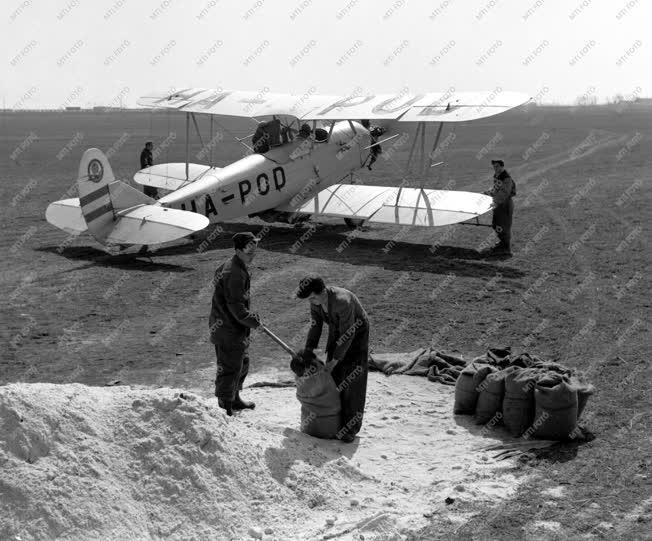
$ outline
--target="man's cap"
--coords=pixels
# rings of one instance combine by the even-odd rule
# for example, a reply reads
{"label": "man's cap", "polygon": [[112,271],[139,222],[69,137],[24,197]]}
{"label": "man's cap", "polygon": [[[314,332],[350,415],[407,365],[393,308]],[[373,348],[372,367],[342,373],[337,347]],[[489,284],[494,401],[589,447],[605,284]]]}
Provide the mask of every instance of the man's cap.
{"label": "man's cap", "polygon": [[306,276],[300,280],[298,288],[296,292],[296,296],[301,299],[305,299],[312,293],[321,293],[325,288],[325,284],[323,278],[315,274]]}
{"label": "man's cap", "polygon": [[498,160],[491,160],[491,164],[493,165],[497,164],[503,167],[504,167],[504,161],[500,159],[496,159]]}
{"label": "man's cap", "polygon": [[148,141],[144,144],[146,145],[153,144],[153,143],[152,141]]}
{"label": "man's cap", "polygon": [[235,249],[242,249],[246,247],[251,242],[257,243],[261,240],[252,233],[250,232],[240,232],[235,234],[232,238],[234,245]]}

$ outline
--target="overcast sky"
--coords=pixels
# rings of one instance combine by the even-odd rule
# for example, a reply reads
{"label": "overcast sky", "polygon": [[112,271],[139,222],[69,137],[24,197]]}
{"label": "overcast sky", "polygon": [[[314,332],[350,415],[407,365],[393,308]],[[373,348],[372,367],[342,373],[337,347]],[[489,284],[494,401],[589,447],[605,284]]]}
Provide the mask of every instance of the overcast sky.
{"label": "overcast sky", "polygon": [[0,95],[7,107],[22,108],[104,105],[135,106],[138,97],[152,90],[202,87],[275,92],[342,94],[413,91],[490,90],[497,88],[527,92],[541,102],[573,103],[579,95],[596,96],[601,100],[619,93],[627,97],[652,95],[650,32],[652,4],[651,0],[436,0],[432,2],[412,0],[194,0],[3,0],[0,27],[0,47],[5,55],[0,78]]}

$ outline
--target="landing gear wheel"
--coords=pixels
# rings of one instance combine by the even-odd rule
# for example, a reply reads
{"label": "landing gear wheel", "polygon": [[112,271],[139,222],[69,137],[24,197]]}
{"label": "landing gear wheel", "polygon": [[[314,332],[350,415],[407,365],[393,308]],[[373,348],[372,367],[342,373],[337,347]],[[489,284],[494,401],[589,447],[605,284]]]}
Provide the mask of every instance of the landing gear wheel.
{"label": "landing gear wheel", "polygon": [[346,218],[344,218],[344,221],[346,225],[347,225],[349,229],[356,229],[361,228],[365,221],[364,219]]}

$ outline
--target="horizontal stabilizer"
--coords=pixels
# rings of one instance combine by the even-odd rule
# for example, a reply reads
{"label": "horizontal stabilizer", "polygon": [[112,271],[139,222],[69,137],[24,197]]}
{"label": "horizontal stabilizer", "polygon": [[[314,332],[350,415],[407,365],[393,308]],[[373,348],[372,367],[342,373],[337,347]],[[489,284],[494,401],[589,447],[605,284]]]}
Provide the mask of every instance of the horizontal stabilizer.
{"label": "horizontal stabilizer", "polygon": [[304,203],[276,207],[280,211],[306,213],[316,215],[362,219],[372,222],[402,225],[410,225],[436,227],[462,222],[479,216],[491,210],[493,202],[491,197],[481,194],[469,192],[425,189],[340,184],[336,184],[325,189]]}
{"label": "horizontal stabilizer", "polygon": [[106,239],[108,243],[121,244],[157,244],[171,241],[204,229],[209,223],[208,218],[192,212],[167,208],[156,205],[142,205],[118,214],[117,222]]}
{"label": "horizontal stabilizer", "polygon": [[88,229],[81,210],[80,203],[78,198],[73,198],[54,202],[47,206],[45,217],[47,221],[52,225],[69,233],[75,235],[80,234]]}
{"label": "horizontal stabilizer", "polygon": [[218,169],[205,165],[188,163],[188,180],[186,180],[186,164],[185,163],[171,163],[155,165],[138,171],[134,176],[134,181],[139,184],[172,191],[191,183],[200,178],[211,169]]}

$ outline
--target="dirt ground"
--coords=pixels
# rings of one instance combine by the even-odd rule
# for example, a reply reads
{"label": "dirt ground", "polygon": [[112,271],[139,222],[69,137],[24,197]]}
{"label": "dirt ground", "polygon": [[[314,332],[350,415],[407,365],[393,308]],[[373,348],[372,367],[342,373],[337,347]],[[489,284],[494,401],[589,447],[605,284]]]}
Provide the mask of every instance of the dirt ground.
{"label": "dirt ground", "polygon": [[[652,110],[629,104],[621,107],[562,108],[534,107],[443,130],[441,166],[433,169],[427,187],[479,191],[490,187],[490,157],[503,157],[517,184],[512,259],[482,259],[479,250],[493,241],[490,228],[459,226],[433,230],[376,225],[353,233],[336,220],[318,226],[305,243],[296,244],[309,227],[274,224],[267,228],[252,270],[253,305],[277,333],[298,348],[304,339],[309,307],[291,296],[300,278],[311,271],[356,292],[370,315],[372,352],[407,351],[430,345],[471,358],[491,345],[511,345],[514,350],[531,352],[584,370],[597,389],[584,414],[583,424],[596,438],[582,445],[566,445],[513,462],[513,475],[527,477],[512,498],[494,504],[467,500],[455,503],[466,521],[454,525],[436,514],[415,538],[508,539],[605,538],[642,539],[650,529],[649,360],[650,252],[648,247],[652,142]],[[150,139],[161,149],[156,162],[184,161],[183,119],[168,114],[134,113],[25,113],[0,115],[0,192],[2,203],[2,351],[0,382],[38,382],[103,384],[118,380],[123,384],[191,387],[211,396],[214,355],[206,336],[211,291],[206,288],[218,263],[231,254],[231,234],[245,230],[261,231],[266,224],[256,219],[223,224],[224,233],[202,244],[205,236],[160,249],[151,259],[107,256],[88,235],[72,240],[43,219],[48,202],[69,197],[83,149],[93,146],[109,152],[116,176],[129,179],[136,169],[143,142]],[[363,182],[384,185],[400,183],[409,145],[390,146]],[[263,370],[289,375],[288,359],[265,335],[256,334],[251,349],[254,373]],[[217,166],[241,157],[241,147],[229,137],[250,133],[246,122],[224,126],[225,139],[215,150]],[[195,141],[191,155],[202,149]]]}

